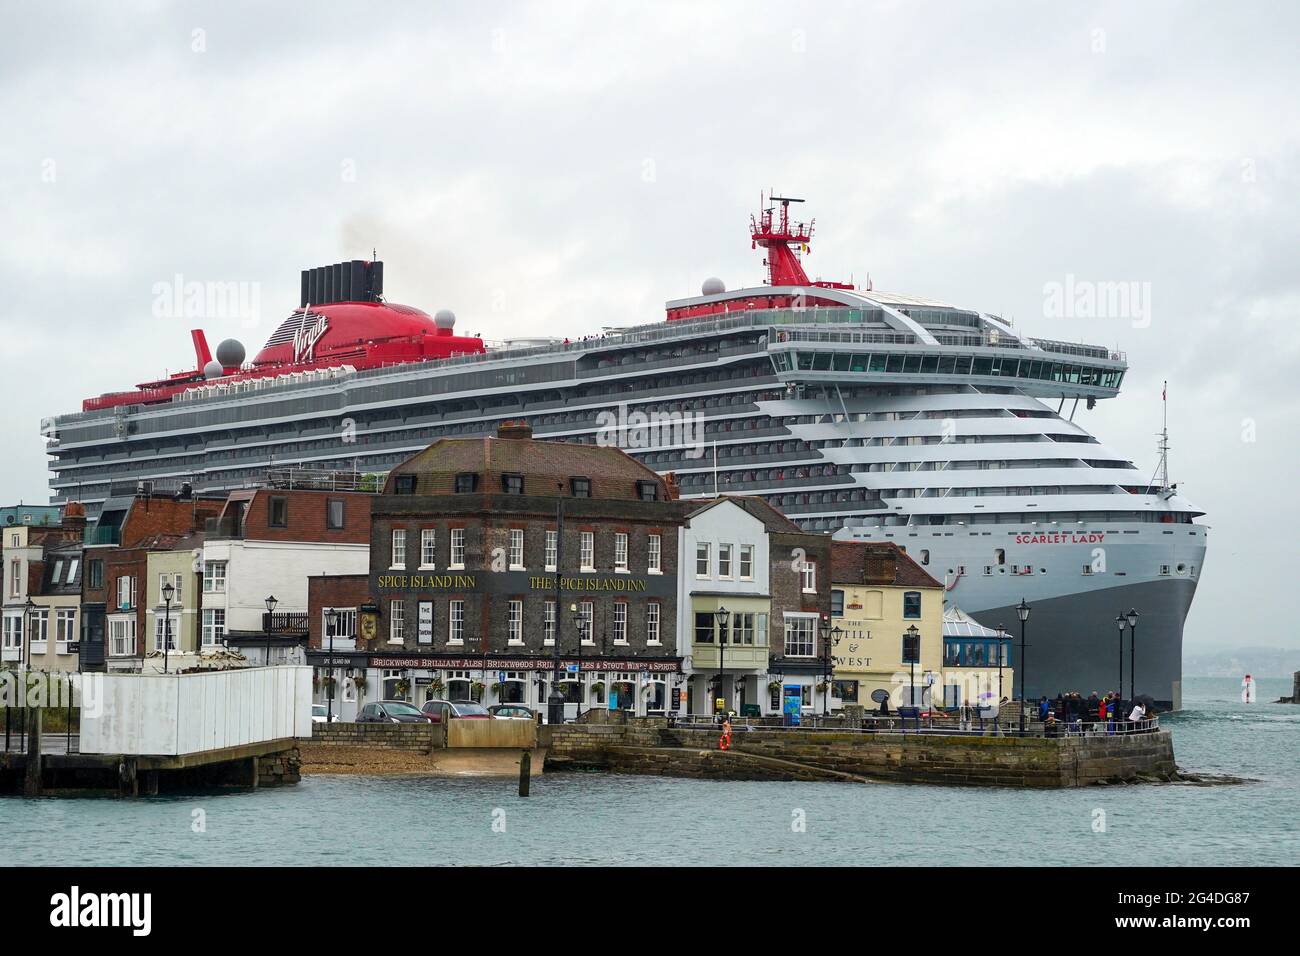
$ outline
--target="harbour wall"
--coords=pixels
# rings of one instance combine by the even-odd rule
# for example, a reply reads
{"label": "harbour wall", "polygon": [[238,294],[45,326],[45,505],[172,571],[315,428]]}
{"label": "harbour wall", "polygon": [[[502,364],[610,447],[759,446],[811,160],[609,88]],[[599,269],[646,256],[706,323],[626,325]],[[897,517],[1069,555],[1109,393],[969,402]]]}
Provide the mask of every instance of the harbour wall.
{"label": "harbour wall", "polygon": [[717,731],[673,728],[663,718],[633,718],[624,723],[578,724],[543,729],[543,741],[548,744],[546,770],[597,769],[611,772],[747,780],[854,779],[954,785],[1065,788],[1105,783],[1176,779],[1177,772],[1169,731],[1111,737],[1027,738],[798,730],[743,731],[734,733],[730,750],[722,751]]}
{"label": "harbour wall", "polygon": [[[303,774],[397,774],[484,775],[517,776],[522,753],[536,751],[538,731],[533,721],[460,719],[438,723],[413,723],[397,724],[340,722],[314,725],[312,739],[300,743]],[[530,775],[539,775],[543,769],[544,753],[537,753],[530,761]]]}

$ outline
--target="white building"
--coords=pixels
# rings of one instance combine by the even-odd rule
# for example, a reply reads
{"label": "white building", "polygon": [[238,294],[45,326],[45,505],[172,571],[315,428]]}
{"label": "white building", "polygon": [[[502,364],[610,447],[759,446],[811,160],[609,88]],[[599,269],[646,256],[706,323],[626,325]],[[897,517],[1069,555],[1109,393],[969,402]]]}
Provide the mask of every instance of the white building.
{"label": "white building", "polygon": [[[232,493],[222,514],[205,536],[202,569],[203,607],[200,625],[202,646],[213,647],[228,642],[246,654],[254,665],[267,663],[268,647],[272,664],[305,664],[309,577],[315,575],[367,574],[369,561],[369,495],[353,492],[329,492],[309,490],[260,489]],[[268,600],[273,597],[268,640]]]}

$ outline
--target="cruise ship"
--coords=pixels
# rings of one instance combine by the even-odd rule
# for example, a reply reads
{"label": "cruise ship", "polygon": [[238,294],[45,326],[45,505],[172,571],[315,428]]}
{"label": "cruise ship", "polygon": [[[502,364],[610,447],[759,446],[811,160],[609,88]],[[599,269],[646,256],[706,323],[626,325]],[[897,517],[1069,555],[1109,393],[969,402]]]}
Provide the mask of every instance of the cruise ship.
{"label": "cruise ship", "polygon": [[[202,331],[193,332],[196,368],[83,402],[82,411],[44,419],[54,503],[77,499],[101,519],[91,533],[109,536],[122,498],[143,490],[218,491],[262,483],[271,470],[352,475],[363,483],[440,437],[491,435],[504,420],[526,419],[540,438],[618,444],[661,473],[671,473],[684,498],[730,493],[761,495],[802,526],[849,539],[896,541],[947,586],[949,601],[989,627],[1006,626],[1029,695],[1117,690],[1121,671],[1117,614],[1137,610],[1136,689],[1167,707],[1180,707],[1182,629],[1203,567],[1208,529],[1162,468],[1153,477],[1093,437],[1076,419],[1119,392],[1127,370],[1126,357],[1105,347],[1028,337],[999,315],[842,282],[809,280],[803,267],[815,226],[791,218],[792,197],[770,196],[750,220],[750,242],[763,256],[767,282],[742,289],[708,278],[698,295],[666,302],[666,317],[581,338],[520,340],[495,344],[457,333],[452,311],[425,312],[384,299],[382,262],[357,260],[303,271],[300,302],[250,362],[241,343],[226,339],[212,356]],[[1032,606],[1022,655],[1017,603]]]}

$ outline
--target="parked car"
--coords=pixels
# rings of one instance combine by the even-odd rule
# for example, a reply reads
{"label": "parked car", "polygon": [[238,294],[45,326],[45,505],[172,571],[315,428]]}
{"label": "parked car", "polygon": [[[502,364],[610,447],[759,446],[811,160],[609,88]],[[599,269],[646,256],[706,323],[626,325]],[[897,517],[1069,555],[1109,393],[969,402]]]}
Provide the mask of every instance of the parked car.
{"label": "parked car", "polygon": [[422,722],[431,719],[408,702],[387,700],[365,704],[358,713],[356,718],[356,722],[389,722],[393,723]]}
{"label": "parked car", "polygon": [[449,708],[452,718],[489,719],[489,712],[482,704],[472,701],[451,701],[436,699],[432,699],[423,704],[422,711],[426,718],[434,722],[440,722],[443,709]]}
{"label": "parked car", "polygon": [[526,706],[518,704],[497,704],[487,708],[490,715],[496,719],[511,719],[536,721],[537,717],[536,713]]}
{"label": "parked car", "polygon": [[[316,704],[312,706],[312,723],[329,723],[329,713],[327,705],[321,704]],[[339,717],[337,713],[333,715],[333,721],[338,723]]]}

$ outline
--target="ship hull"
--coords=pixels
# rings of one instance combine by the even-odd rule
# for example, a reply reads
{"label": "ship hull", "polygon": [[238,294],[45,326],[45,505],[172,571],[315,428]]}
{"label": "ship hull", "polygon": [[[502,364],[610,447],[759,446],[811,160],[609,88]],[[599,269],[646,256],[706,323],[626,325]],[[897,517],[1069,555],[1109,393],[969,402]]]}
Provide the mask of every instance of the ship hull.
{"label": "ship hull", "polygon": [[[1180,710],[1183,625],[1195,591],[1196,581],[1180,580],[1128,584],[1092,592],[1063,595],[1035,602],[1025,632],[1027,645],[1022,654],[1016,606],[1008,604],[971,613],[986,627],[1004,623],[1011,637],[1011,660],[1016,668],[1016,697],[1026,694],[1029,699],[1072,692],[1101,694],[1120,689],[1121,669],[1125,699],[1132,697],[1135,673],[1137,694],[1151,696],[1160,709]],[[1122,652],[1120,634],[1113,620],[1118,612],[1131,608],[1142,608],[1136,633],[1136,655],[1129,631],[1124,632]]]}
{"label": "ship hull", "polygon": [[1151,696],[1162,708],[1177,709],[1181,706],[1182,633],[1203,566],[1209,529],[1197,524],[1083,522],[1064,532],[1033,527],[973,526],[990,530],[959,530],[897,527],[848,529],[839,536],[857,540],[894,540],[948,587],[946,600],[990,628],[1005,627],[1011,641],[1011,663],[1017,668],[1015,692],[1021,694],[1020,635],[1016,605],[1023,599],[1031,606],[1024,659],[1025,692],[1031,698],[1075,691],[1085,695],[1120,690],[1119,632],[1114,618],[1132,609],[1138,612],[1136,659],[1127,630],[1124,637],[1123,693],[1132,696],[1132,667],[1136,663],[1137,693]]}

